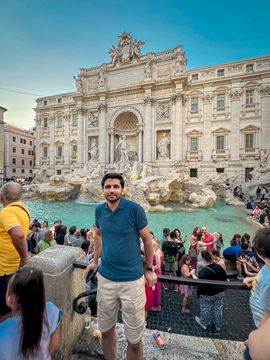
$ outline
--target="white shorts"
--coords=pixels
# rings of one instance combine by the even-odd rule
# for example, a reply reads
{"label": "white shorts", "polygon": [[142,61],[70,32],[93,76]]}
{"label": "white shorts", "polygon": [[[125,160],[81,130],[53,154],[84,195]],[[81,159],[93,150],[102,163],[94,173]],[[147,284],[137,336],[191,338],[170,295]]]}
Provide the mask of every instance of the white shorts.
{"label": "white shorts", "polygon": [[106,332],[116,325],[119,307],[121,308],[122,316],[126,337],[129,343],[136,344],[140,341],[144,333],[145,327],[145,305],[146,301],[145,288],[145,279],[143,275],[139,280],[124,282],[117,282],[108,280],[98,273],[97,305],[98,303],[97,312],[99,329],[103,332]]}

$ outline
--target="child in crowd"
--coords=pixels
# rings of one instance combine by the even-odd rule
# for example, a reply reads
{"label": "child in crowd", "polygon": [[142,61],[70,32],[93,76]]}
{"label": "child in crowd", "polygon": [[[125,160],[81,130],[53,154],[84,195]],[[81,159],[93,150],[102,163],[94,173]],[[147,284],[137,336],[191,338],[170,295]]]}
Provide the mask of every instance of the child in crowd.
{"label": "child in crowd", "polygon": [[[176,237],[176,233],[172,231],[168,240],[165,240],[162,244],[162,250],[164,257],[164,274],[166,275],[171,274],[172,276],[176,276],[176,272],[178,268],[177,263],[177,259],[178,249],[177,245],[174,240]],[[165,285],[163,286],[165,290],[169,290],[167,284],[163,284]],[[177,292],[178,288],[177,284],[174,288],[174,291]]]}
{"label": "child in crowd", "polygon": [[43,359],[50,360],[53,353],[59,349],[61,340],[59,328],[62,312],[53,303],[49,302],[45,303],[45,292],[42,272],[35,268],[25,266],[12,276],[9,282],[6,299],[7,304],[12,310],[12,316],[0,324],[0,359],[24,360],[25,359]]}
{"label": "child in crowd", "polygon": [[[179,265],[179,266],[181,270],[181,276],[185,278],[197,278],[195,275],[195,269],[192,269],[191,264],[191,259],[189,255],[185,254],[181,259]],[[192,287],[188,285],[185,285],[181,284],[180,287],[180,291],[183,297],[182,300],[182,312],[185,313],[190,313],[190,311],[187,307],[188,298],[193,295],[192,294]]]}

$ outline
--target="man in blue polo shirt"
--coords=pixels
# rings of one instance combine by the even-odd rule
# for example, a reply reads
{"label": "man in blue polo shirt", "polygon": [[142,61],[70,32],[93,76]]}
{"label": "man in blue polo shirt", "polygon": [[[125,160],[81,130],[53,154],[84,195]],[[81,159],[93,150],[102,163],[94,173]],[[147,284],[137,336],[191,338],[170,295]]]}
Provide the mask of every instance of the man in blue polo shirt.
{"label": "man in blue polo shirt", "polygon": [[[91,268],[97,268],[99,258],[101,253],[101,262],[98,272],[98,290],[97,294],[99,327],[102,333],[102,343],[105,360],[116,360],[116,337],[115,328],[119,307],[121,305],[121,312],[128,344],[127,349],[127,356],[129,360],[143,360],[143,352],[141,339],[145,328],[145,285],[152,287],[157,281],[156,275],[152,268],[153,252],[152,239],[150,234],[144,209],[137,203],[127,200],[123,197],[124,181],[122,175],[115,173],[106,173],[102,180],[102,190],[107,202],[97,206],[95,214],[96,220],[94,251],[94,256]],[[144,243],[145,261],[143,266],[140,250],[140,237]]]}

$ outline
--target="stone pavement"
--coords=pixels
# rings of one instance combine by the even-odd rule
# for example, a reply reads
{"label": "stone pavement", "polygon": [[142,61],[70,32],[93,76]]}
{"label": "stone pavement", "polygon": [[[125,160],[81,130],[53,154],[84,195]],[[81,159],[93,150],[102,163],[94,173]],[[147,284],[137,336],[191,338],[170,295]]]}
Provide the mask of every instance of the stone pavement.
{"label": "stone pavement", "polygon": [[[202,338],[162,332],[165,342],[165,347],[162,351],[153,339],[151,331],[147,329],[143,338],[144,356],[144,360],[230,360],[243,360],[243,354],[244,346],[241,342],[218,340],[216,339]],[[102,353],[101,347],[99,339],[91,337],[90,333],[86,329],[81,337],[73,354],[71,360],[85,360],[104,359]],[[117,360],[126,360],[126,341],[123,330],[123,325],[118,323],[116,327],[117,337],[117,349]]]}
{"label": "stone pavement", "polygon": [[189,301],[190,314],[183,314],[181,311],[181,297],[180,293],[174,293],[172,290],[166,291],[162,288],[162,309],[160,313],[149,312],[147,320],[147,327],[150,329],[157,329],[163,331],[179,334],[201,337],[207,337],[237,341],[243,341],[247,339],[249,332],[255,328],[249,306],[250,291],[227,290],[226,293],[223,310],[224,316],[224,325],[219,335],[214,331],[212,329],[204,330],[195,322],[194,317],[199,315],[199,303],[196,294],[196,288],[192,297]]}

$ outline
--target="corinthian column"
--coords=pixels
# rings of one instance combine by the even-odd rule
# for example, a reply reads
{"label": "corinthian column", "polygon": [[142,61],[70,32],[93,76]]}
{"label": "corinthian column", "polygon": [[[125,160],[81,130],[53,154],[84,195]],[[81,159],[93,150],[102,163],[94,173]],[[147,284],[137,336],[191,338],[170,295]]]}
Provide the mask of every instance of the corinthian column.
{"label": "corinthian column", "polygon": [[99,139],[98,143],[99,147],[99,163],[101,166],[105,165],[106,161],[106,139],[107,141],[106,132],[106,121],[107,109],[107,105],[104,103],[100,103],[98,108],[99,112]]}
{"label": "corinthian column", "polygon": [[174,144],[174,160],[182,160],[183,156],[183,127],[182,106],[182,97],[180,92],[177,92],[176,94],[172,96],[173,111],[174,117],[173,121],[174,123],[174,134],[173,138]]}
{"label": "corinthian column", "polygon": [[50,168],[54,170],[56,169],[54,168],[55,162],[55,117],[56,116],[52,115],[49,120],[50,126],[49,130],[50,132],[50,143],[49,156]]}
{"label": "corinthian column", "polygon": [[152,106],[153,100],[150,96],[146,97],[144,101],[145,103],[145,118],[144,122],[145,126],[144,127],[143,148],[143,161],[146,162],[151,162],[152,160],[152,140],[153,136],[152,129]]}
{"label": "corinthian column", "polygon": [[84,123],[83,118],[84,110],[83,108],[79,108],[77,109],[78,117],[78,123],[77,142],[77,165],[82,168],[83,166],[83,160],[84,142]]}

